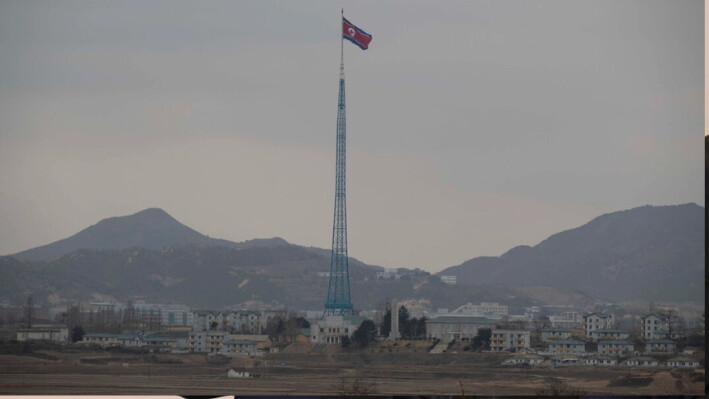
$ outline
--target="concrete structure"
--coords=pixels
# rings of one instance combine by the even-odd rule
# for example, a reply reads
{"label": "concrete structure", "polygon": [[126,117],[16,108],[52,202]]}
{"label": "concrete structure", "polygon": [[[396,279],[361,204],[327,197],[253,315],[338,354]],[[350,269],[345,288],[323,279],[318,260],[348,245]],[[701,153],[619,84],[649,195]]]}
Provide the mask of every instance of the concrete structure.
{"label": "concrete structure", "polygon": [[332,315],[324,318],[311,325],[310,332],[311,343],[341,343],[344,336],[351,338],[353,334],[366,318],[359,316],[348,316]]}
{"label": "concrete structure", "polygon": [[17,341],[49,341],[59,343],[69,343],[69,332],[67,326],[47,325],[36,325],[30,328],[21,328],[17,330],[16,337]]}
{"label": "concrete structure", "polygon": [[621,365],[631,367],[657,367],[659,363],[656,359],[648,357],[633,357],[622,362]]}
{"label": "concrete structure", "polygon": [[646,342],[646,346],[645,351],[647,353],[672,353],[676,352],[676,343],[669,339],[663,338],[665,339],[654,340],[650,340]]}
{"label": "concrete structure", "polygon": [[477,334],[479,329],[484,328],[494,329],[496,321],[483,317],[467,316],[449,315],[447,316],[441,316],[426,320],[426,337],[429,339],[439,339],[443,341],[466,339],[473,339]]}
{"label": "concrete structure", "polygon": [[658,332],[664,331],[668,330],[667,316],[663,314],[659,313],[653,313],[646,316],[641,319],[642,325],[642,333],[644,338],[648,340],[659,339],[663,337],[663,335],[658,335]]}
{"label": "concrete structure", "polygon": [[456,285],[457,283],[457,277],[452,275],[443,275],[439,277],[443,283],[451,285]]}
{"label": "concrete structure", "polygon": [[617,359],[609,356],[597,355],[599,356],[594,356],[588,357],[584,359],[584,363],[588,365],[599,366],[612,366],[617,365]]}
{"label": "concrete structure", "polygon": [[161,305],[163,304],[157,306],[160,313],[162,326],[192,326],[194,314],[188,306],[173,304]]}
{"label": "concrete structure", "polygon": [[595,330],[602,329],[612,329],[614,321],[613,315],[602,313],[590,313],[583,316],[584,321],[585,333],[586,337],[591,337],[591,332]]}
{"label": "concrete structure", "polygon": [[544,343],[550,340],[563,340],[571,338],[571,332],[568,328],[553,327],[543,328],[541,334],[541,339]]}
{"label": "concrete structure", "polygon": [[634,345],[631,341],[623,340],[603,340],[598,342],[598,353],[617,356],[634,352]]}
{"label": "concrete structure", "polygon": [[585,343],[581,341],[575,340],[552,340],[548,342],[549,346],[548,352],[552,353],[585,353]]}
{"label": "concrete structure", "polygon": [[490,341],[490,351],[498,351],[513,350],[517,351],[530,348],[530,332],[521,330],[506,330],[496,329],[492,331]]}
{"label": "concrete structure", "polygon": [[603,340],[612,340],[610,339],[620,340],[627,339],[629,336],[628,332],[618,329],[603,328],[605,329],[600,329],[591,331],[590,336],[591,339],[596,341]]}

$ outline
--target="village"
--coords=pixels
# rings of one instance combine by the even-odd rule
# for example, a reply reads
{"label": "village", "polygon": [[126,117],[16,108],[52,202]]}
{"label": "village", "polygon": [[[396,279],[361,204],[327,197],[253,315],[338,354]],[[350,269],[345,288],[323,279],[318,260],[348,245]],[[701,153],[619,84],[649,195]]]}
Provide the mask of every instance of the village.
{"label": "village", "polygon": [[[163,305],[132,301],[125,304],[116,302],[91,302],[72,306],[53,316],[64,323],[50,323],[35,311],[18,317],[20,325],[10,339],[19,342],[42,341],[81,348],[106,349],[122,348],[160,353],[187,354],[201,353],[210,356],[259,358],[270,353],[328,353],[347,352],[455,354],[462,355],[475,352],[492,352],[508,355],[499,359],[499,367],[566,367],[571,366],[677,368],[699,368],[704,366],[704,319],[682,319],[674,309],[637,315],[606,305],[606,311],[580,312],[557,306],[526,308],[524,314],[510,315],[508,306],[498,303],[465,304],[453,310],[439,309],[435,312],[408,311],[405,305],[393,300],[386,310],[360,311],[358,316],[323,316],[319,311],[291,312],[284,310],[193,310],[184,305]],[[615,309],[624,316],[619,319],[607,309]]]}

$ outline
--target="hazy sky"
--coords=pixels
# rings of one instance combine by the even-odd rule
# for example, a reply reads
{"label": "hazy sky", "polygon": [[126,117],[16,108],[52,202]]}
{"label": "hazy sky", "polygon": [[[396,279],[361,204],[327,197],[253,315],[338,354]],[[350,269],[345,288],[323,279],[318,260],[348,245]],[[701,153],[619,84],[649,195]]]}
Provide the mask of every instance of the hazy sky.
{"label": "hazy sky", "polygon": [[350,255],[370,264],[438,270],[480,255],[496,256],[519,244],[534,245],[554,233],[581,225],[600,214],[647,204],[704,203],[704,5],[702,1],[525,1],[0,1],[0,254],[9,254],[64,238],[106,217],[130,214],[157,206],[203,234],[236,241],[277,235],[295,244],[330,248],[334,197],[335,130],[340,49],[340,7],[348,19],[374,36],[368,51],[345,42],[348,152],[348,218]]}

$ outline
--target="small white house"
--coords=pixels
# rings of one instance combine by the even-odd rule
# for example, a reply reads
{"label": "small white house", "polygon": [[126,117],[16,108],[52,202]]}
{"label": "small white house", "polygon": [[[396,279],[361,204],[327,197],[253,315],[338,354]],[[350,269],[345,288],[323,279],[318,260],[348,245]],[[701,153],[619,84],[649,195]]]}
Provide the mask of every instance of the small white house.
{"label": "small white house", "polygon": [[617,361],[614,357],[599,355],[601,356],[592,356],[584,359],[584,363],[588,365],[599,366],[612,366],[617,365]]}
{"label": "small white house", "polygon": [[542,356],[535,355],[531,354],[527,354],[523,355],[515,356],[505,359],[502,363],[504,365],[519,365],[523,364],[532,365],[537,365],[542,363],[544,359]]}
{"label": "small white house", "polygon": [[621,363],[621,365],[632,367],[658,367],[658,362],[656,359],[648,357],[634,357],[629,359],[628,359]]}
{"label": "small white house", "polygon": [[235,371],[234,369],[230,369],[227,373],[227,377],[230,378],[249,378],[251,374],[247,371]]}
{"label": "small white house", "polygon": [[665,362],[666,367],[679,368],[699,368],[700,366],[699,361],[692,359],[684,357],[676,357]]}
{"label": "small white house", "polygon": [[571,366],[581,364],[579,356],[573,355],[559,355],[561,356],[556,356],[551,359],[552,365],[556,367],[561,366]]}

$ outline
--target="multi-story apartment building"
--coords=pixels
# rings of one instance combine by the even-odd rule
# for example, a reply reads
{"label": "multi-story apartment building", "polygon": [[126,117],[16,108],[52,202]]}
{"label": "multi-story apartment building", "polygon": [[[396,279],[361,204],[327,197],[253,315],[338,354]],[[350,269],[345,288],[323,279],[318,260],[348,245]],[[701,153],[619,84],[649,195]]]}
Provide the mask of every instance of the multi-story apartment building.
{"label": "multi-story apartment building", "polygon": [[581,341],[577,340],[551,340],[548,342],[549,346],[549,352],[554,353],[585,353],[585,343]]}
{"label": "multi-story apartment building", "polygon": [[652,313],[642,318],[642,330],[643,338],[647,340],[659,339],[668,334],[669,325],[667,320],[667,316],[663,314],[659,313]]}
{"label": "multi-story apartment building", "polygon": [[624,340],[604,340],[598,342],[598,353],[618,356],[623,354],[632,353],[634,350],[634,345],[632,342]]}
{"label": "multi-story apartment building", "polygon": [[609,329],[613,327],[614,320],[613,315],[602,313],[590,313],[583,316],[584,321],[585,333],[586,337],[591,337],[591,332],[595,330],[602,329]]}
{"label": "multi-story apartment building", "polygon": [[676,343],[669,339],[663,338],[665,339],[651,340],[646,341],[646,345],[645,349],[646,353],[672,353],[676,352]]}
{"label": "multi-story apartment building", "polygon": [[496,329],[491,331],[490,346],[490,350],[493,351],[518,350],[529,349],[530,345],[530,332],[523,330],[504,330]]}
{"label": "multi-story apartment building", "polygon": [[560,340],[569,339],[571,336],[571,332],[568,328],[552,327],[548,327],[541,330],[541,339],[544,343],[550,340]]}
{"label": "multi-story apartment building", "polygon": [[621,340],[629,338],[629,333],[623,330],[617,329],[603,328],[601,329],[593,330],[590,334],[590,338],[597,341],[600,340],[606,340],[617,339]]}

